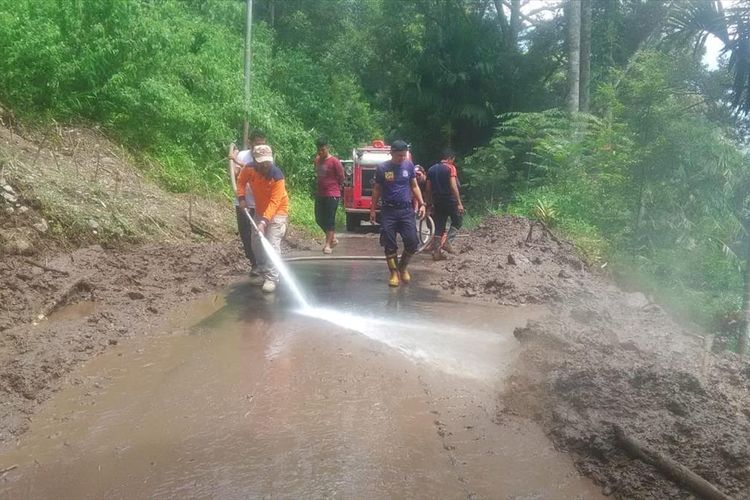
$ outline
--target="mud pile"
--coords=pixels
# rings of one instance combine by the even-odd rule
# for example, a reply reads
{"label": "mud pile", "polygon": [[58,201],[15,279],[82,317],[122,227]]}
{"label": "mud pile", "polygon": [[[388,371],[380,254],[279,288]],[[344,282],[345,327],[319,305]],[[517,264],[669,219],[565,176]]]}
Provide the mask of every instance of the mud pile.
{"label": "mud pile", "polygon": [[[148,333],[163,319],[162,315],[177,304],[191,300],[217,287],[228,284],[243,274],[245,262],[236,244],[210,244],[184,243],[180,245],[148,245],[134,249],[105,250],[98,246],[88,247],[41,262],[18,256],[5,256],[0,264],[0,392],[3,396],[0,408],[0,442],[26,428],[28,417],[35,408],[76,364],[94,356],[123,337]],[[86,313],[58,320],[55,314],[75,306],[85,307]]]}
{"label": "mud pile", "polygon": [[546,303],[564,300],[572,294],[577,293],[587,284],[580,281],[589,274],[584,271],[584,264],[575,254],[571,245],[559,241],[540,224],[532,225],[528,219],[510,216],[488,218],[469,234],[461,238],[454,245],[458,253],[456,257],[435,266],[442,269],[433,279],[433,284],[465,296],[482,298],[509,305],[528,303]]}
{"label": "mud pile", "polygon": [[619,426],[627,436],[691,469],[734,498],[750,498],[750,364],[729,353],[712,353],[699,333],[676,324],[667,313],[640,293],[623,293],[605,276],[594,274],[576,257],[571,244],[559,240],[541,225],[516,217],[507,216],[489,219],[458,241],[459,254],[445,262],[436,263],[433,284],[454,293],[506,304],[545,303],[554,313],[515,332],[524,349],[507,393],[502,396],[498,418],[518,414],[538,420],[559,448],[572,452],[579,469],[602,486],[603,492],[619,498],[692,498],[687,487],[674,483],[650,465],[629,456],[615,437],[614,426]]}

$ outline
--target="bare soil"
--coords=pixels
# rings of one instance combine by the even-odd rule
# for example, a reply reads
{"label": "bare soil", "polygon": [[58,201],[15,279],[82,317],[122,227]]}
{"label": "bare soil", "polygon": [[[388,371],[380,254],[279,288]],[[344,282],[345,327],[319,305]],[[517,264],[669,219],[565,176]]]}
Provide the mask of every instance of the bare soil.
{"label": "bare soil", "polygon": [[[29,417],[59,384],[61,378],[78,364],[98,354],[124,337],[147,334],[167,312],[178,304],[192,299],[236,277],[241,271],[240,252],[233,245],[184,243],[180,245],[148,245],[137,248],[108,251],[96,246],[85,248],[47,260],[47,266],[58,271],[48,271],[30,263],[30,259],[15,256],[4,258],[0,266],[0,391],[4,394],[0,408],[0,441],[4,441],[25,430]],[[77,304],[91,302],[93,312],[69,319],[55,320],[55,312]]]}
{"label": "bare soil", "polygon": [[524,348],[509,390],[501,396],[500,420],[512,415],[528,416],[540,422],[558,448],[572,452],[579,470],[601,485],[604,493],[619,498],[690,498],[694,495],[683,485],[677,485],[647,463],[629,457],[614,439],[614,424],[621,426],[627,435],[696,472],[733,498],[750,498],[750,364],[731,353],[712,353],[709,337],[678,324],[664,310],[639,293],[626,293],[617,288],[608,277],[591,271],[577,258],[571,245],[558,240],[542,226],[521,218],[508,216],[488,219],[458,242],[458,255],[445,262],[437,262],[432,284],[465,296],[507,304],[540,303],[548,305],[554,313],[514,332]]}

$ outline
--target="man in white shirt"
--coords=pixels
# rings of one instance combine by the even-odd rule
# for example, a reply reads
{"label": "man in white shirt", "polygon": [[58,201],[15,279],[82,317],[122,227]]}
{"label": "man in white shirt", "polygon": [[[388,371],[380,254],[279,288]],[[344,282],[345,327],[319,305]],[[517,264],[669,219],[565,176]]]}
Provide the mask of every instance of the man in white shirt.
{"label": "man in white shirt", "polygon": [[[238,231],[242,242],[245,255],[251,265],[250,275],[254,277],[258,276],[257,269],[259,263],[252,249],[252,228],[251,224],[243,210],[239,208],[239,203],[236,197],[234,202],[238,227]],[[249,149],[243,150],[238,152],[236,158],[234,171],[235,179],[237,178],[241,169],[240,165],[247,164],[251,165],[254,163],[252,151],[255,146],[266,144],[266,135],[261,131],[257,130],[253,130],[249,137]],[[255,216],[255,200],[251,189],[248,184],[245,188],[245,199],[248,210],[252,216]]]}

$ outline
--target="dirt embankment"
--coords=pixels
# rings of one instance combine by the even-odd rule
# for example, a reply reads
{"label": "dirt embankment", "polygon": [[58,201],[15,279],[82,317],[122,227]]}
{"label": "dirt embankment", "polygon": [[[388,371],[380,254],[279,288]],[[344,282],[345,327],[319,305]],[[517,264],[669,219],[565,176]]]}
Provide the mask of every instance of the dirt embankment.
{"label": "dirt embankment", "polygon": [[615,425],[648,448],[673,459],[709,481],[734,498],[750,498],[750,365],[731,353],[714,353],[706,348],[708,339],[675,323],[668,314],[642,294],[621,292],[607,277],[590,272],[566,242],[559,241],[540,225],[532,226],[528,220],[511,216],[489,219],[458,242],[459,255],[446,262],[437,263],[432,284],[452,292],[489,301],[512,304],[539,303],[548,305],[554,313],[515,332],[524,349],[508,392],[501,397],[498,419],[510,414],[529,416],[539,421],[559,448],[572,452],[579,470],[599,482],[604,492],[619,498],[692,498],[690,490],[671,481],[653,467],[628,455],[615,437]]}
{"label": "dirt embankment", "polygon": [[[154,241],[175,243],[189,239],[224,239],[232,234],[234,226],[231,210],[227,210],[227,199],[206,199],[192,195],[167,193],[150,180],[148,173],[159,170],[149,165],[138,169],[129,153],[96,130],[72,127],[59,127],[42,131],[24,129],[20,126],[3,126],[3,113],[0,107],[0,254],[17,254],[32,255],[77,248],[89,244],[104,244],[140,243]],[[216,164],[217,172],[223,173],[222,164]]]}

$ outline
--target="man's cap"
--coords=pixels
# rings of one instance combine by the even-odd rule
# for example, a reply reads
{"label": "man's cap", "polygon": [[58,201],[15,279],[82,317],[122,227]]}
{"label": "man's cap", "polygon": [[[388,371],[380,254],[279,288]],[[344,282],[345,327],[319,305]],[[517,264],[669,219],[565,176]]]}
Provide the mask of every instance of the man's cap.
{"label": "man's cap", "polygon": [[408,145],[405,141],[401,140],[396,140],[392,142],[391,147],[391,151],[397,152],[404,151],[408,151],[409,146]]}
{"label": "man's cap", "polygon": [[273,162],[273,153],[271,147],[267,145],[258,145],[253,148],[253,157],[256,162]]}

